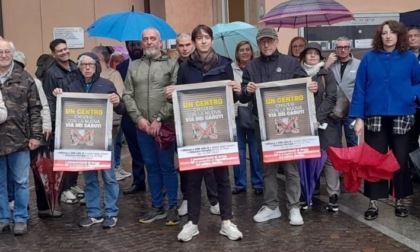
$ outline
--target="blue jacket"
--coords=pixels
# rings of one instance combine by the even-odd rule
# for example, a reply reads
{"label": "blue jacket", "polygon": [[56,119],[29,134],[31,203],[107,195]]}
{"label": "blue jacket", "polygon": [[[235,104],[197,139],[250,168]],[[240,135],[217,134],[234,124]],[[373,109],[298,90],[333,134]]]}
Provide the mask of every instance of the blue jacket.
{"label": "blue jacket", "polygon": [[363,58],[358,69],[349,115],[349,117],[358,118],[363,118],[373,116],[398,116],[415,114],[417,97],[420,97],[420,67],[414,54],[408,51],[401,53],[397,50],[389,52],[375,50],[367,53]]}

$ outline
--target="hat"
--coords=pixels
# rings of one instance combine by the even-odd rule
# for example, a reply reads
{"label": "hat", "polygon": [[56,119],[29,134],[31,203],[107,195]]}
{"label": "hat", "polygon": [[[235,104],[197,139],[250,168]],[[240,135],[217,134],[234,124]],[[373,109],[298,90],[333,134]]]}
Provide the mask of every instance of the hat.
{"label": "hat", "polygon": [[318,51],[320,55],[320,59],[323,60],[324,60],[324,57],[322,55],[322,48],[320,44],[313,42],[308,43],[305,47],[305,49],[301,52],[300,57],[301,62],[303,60],[305,56],[307,51],[310,49],[314,49]]}
{"label": "hat", "polygon": [[278,39],[278,35],[274,28],[268,27],[263,27],[258,30],[258,32],[256,38],[257,41],[261,39],[266,37],[274,39]]}

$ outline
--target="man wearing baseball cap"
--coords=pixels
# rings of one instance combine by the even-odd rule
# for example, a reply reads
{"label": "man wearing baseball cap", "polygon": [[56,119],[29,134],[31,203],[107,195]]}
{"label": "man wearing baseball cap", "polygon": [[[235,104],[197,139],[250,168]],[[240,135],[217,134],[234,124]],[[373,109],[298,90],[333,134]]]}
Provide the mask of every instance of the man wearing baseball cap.
{"label": "man wearing baseball cap", "polygon": [[[254,102],[254,113],[257,117],[257,105],[255,101],[255,91],[259,83],[297,78],[306,77],[306,73],[295,58],[280,53],[277,48],[279,42],[277,32],[272,28],[264,27],[259,29],[256,38],[261,53],[260,57],[252,61],[245,69],[243,73],[243,91],[239,99],[241,103]],[[278,185],[277,176],[277,167],[283,168],[286,179],[286,188],[287,204],[289,211],[289,223],[292,225],[303,225],[303,220],[300,211],[299,200],[301,192],[299,172],[295,161],[289,161],[285,162],[264,164],[264,205],[253,218],[255,222],[265,222],[271,219],[280,218],[281,214],[279,207]],[[262,151],[260,133],[260,129],[256,127],[257,142],[259,142],[259,150],[262,158]],[[316,92],[318,85],[310,83],[308,87],[310,91]]]}

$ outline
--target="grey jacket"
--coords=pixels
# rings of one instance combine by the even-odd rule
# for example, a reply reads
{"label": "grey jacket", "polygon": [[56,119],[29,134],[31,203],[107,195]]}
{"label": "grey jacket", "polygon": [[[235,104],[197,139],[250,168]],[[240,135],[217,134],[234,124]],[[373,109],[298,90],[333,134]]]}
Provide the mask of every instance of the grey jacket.
{"label": "grey jacket", "polygon": [[344,93],[351,103],[354,88],[357,71],[360,63],[360,60],[355,58],[352,57],[348,63],[343,74],[343,78],[341,78],[340,70],[341,66],[339,61],[334,62],[330,67],[330,68],[333,72],[338,85],[341,87]]}
{"label": "grey jacket", "polygon": [[150,122],[159,116],[164,121],[173,121],[173,109],[172,104],[167,101],[164,94],[164,87],[171,85],[176,84],[178,69],[178,64],[176,61],[169,59],[167,55],[163,54],[162,56],[156,59],[151,59],[144,57],[134,61],[130,64],[124,84],[125,88],[125,92],[123,98],[128,113],[132,120],[136,123],[141,119],[144,118]]}

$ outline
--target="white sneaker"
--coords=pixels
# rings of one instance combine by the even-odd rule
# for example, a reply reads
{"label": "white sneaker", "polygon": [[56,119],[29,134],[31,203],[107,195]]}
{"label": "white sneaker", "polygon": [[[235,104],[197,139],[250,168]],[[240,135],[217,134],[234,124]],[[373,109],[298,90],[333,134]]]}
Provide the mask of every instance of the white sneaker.
{"label": "white sneaker", "polygon": [[218,202],[216,205],[210,207],[210,210],[211,214],[218,215],[220,215],[220,206]]}
{"label": "white sneaker", "polygon": [[118,171],[120,170],[116,170],[115,172],[116,180],[119,181],[120,181],[126,178],[127,177],[123,175]]}
{"label": "white sneaker", "polygon": [[9,210],[12,211],[14,210],[14,201],[10,201],[9,204]]}
{"label": "white sneaker", "polygon": [[188,223],[184,225],[182,230],[178,235],[177,237],[178,241],[182,241],[186,242],[189,241],[195,236],[199,234],[198,228],[199,227],[191,222],[193,221],[189,221]]}
{"label": "white sneaker", "polygon": [[83,198],[84,196],[84,191],[76,185],[76,186],[70,188],[74,196],[75,194],[77,198]]}
{"label": "white sneaker", "polygon": [[243,234],[238,230],[237,226],[233,224],[230,220],[226,220],[228,221],[223,221],[222,224],[221,229],[219,233],[223,235],[228,237],[231,240],[235,241],[243,238]]}
{"label": "white sneaker", "polygon": [[72,193],[71,189],[69,189],[65,191],[61,194],[61,201],[68,204],[73,204],[78,202],[78,200],[76,196]]}
{"label": "white sneaker", "polygon": [[271,219],[281,218],[281,213],[278,207],[273,210],[272,210],[266,206],[263,206],[253,218],[255,222],[265,222]]}
{"label": "white sneaker", "polygon": [[293,208],[289,210],[289,224],[296,226],[303,225],[304,223],[303,219],[301,215],[300,210],[299,208]]}
{"label": "white sneaker", "polygon": [[117,171],[122,175],[126,177],[130,177],[132,174],[124,170],[122,165],[121,165],[117,167]]}
{"label": "white sneaker", "polygon": [[188,214],[188,202],[187,200],[183,200],[181,204],[178,209],[178,214],[179,216],[183,216]]}

